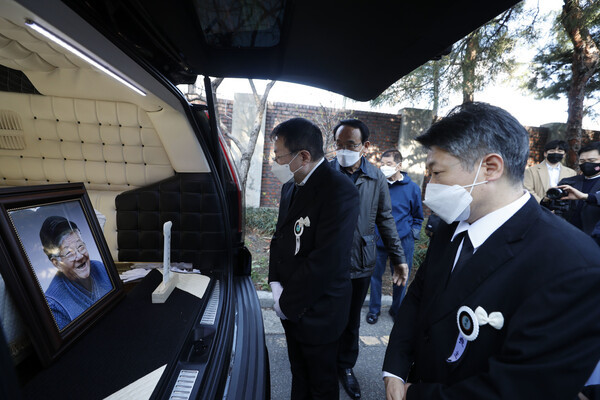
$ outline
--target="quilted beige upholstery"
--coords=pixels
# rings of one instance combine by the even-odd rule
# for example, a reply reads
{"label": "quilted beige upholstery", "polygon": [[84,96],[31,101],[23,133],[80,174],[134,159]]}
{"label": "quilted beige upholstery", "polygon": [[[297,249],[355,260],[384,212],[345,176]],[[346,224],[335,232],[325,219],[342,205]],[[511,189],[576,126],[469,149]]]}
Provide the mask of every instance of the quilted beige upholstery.
{"label": "quilted beige upholstery", "polygon": [[14,150],[0,148],[0,185],[13,186],[71,182],[85,182],[94,206],[107,217],[105,235],[113,256],[117,254],[114,198],[122,191],[146,185],[173,175],[174,171],[160,139],[145,111],[133,104],[112,102],[61,98],[48,96],[2,93],[0,97],[0,114],[8,111],[20,117],[26,148]]}

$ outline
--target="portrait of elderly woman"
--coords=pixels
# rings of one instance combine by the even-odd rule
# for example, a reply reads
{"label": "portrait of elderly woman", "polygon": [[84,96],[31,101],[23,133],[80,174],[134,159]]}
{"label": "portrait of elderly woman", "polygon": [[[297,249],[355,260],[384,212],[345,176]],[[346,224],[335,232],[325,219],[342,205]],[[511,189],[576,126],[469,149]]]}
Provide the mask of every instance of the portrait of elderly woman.
{"label": "portrait of elderly woman", "polygon": [[101,261],[91,260],[86,244],[82,239],[79,229],[75,223],[61,216],[50,216],[45,219],[39,233],[44,253],[55,267],[57,271],[45,292],[45,296],[59,329],[61,330],[110,291],[113,287],[104,265]]}

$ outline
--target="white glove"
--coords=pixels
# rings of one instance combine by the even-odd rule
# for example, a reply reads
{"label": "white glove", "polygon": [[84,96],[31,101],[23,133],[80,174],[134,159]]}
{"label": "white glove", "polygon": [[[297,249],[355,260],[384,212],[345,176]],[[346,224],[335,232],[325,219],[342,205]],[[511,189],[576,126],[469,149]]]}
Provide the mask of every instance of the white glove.
{"label": "white glove", "polygon": [[287,317],[282,312],[279,304],[279,300],[283,291],[283,289],[282,285],[278,282],[275,281],[270,283],[271,288],[274,302],[273,308],[276,313],[277,316],[281,319],[287,319]]}
{"label": "white glove", "polygon": [[281,295],[283,291],[283,288],[280,282],[274,281],[269,283],[271,284],[270,285],[273,297],[274,302],[278,302]]}
{"label": "white glove", "polygon": [[140,268],[138,268],[134,269],[128,270],[120,274],[120,277],[123,282],[127,282],[142,278],[146,276],[149,272],[151,270],[148,270]]}
{"label": "white glove", "polygon": [[287,318],[283,313],[281,309],[278,300],[276,303],[275,301],[273,308],[279,318],[283,320],[286,320]]}

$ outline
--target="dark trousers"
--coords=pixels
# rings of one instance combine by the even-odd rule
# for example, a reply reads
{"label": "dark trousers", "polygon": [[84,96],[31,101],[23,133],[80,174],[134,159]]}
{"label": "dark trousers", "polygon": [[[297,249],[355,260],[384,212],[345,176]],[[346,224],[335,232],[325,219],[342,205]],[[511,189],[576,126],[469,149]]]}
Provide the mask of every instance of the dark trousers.
{"label": "dark trousers", "polygon": [[331,400],[339,399],[339,387],[337,375],[337,370],[336,359],[338,347],[338,341],[331,343],[320,345],[311,345],[297,341],[294,336],[293,332],[289,325],[284,323],[286,336],[288,353],[292,374],[291,397],[292,400],[316,399]]}
{"label": "dark trousers", "polygon": [[[383,247],[377,246],[377,255],[376,266],[370,280],[370,285],[371,289],[370,294],[369,312],[376,314],[380,313],[381,309],[382,285],[382,280],[385,273],[388,256],[387,248]],[[411,233],[400,240],[408,263],[408,274],[410,277],[410,272],[412,268],[414,249],[414,240]],[[406,291],[406,286],[401,286],[393,285],[393,301],[390,309],[390,313],[394,318],[397,314]],[[390,271],[393,276],[393,266],[390,262]]]}
{"label": "dark trousers", "polygon": [[347,325],[340,338],[337,361],[337,366],[342,369],[353,368],[358,357],[359,349],[359,330],[361,318],[361,310],[370,282],[370,277],[351,279],[352,285],[352,289],[350,309],[349,319]]}

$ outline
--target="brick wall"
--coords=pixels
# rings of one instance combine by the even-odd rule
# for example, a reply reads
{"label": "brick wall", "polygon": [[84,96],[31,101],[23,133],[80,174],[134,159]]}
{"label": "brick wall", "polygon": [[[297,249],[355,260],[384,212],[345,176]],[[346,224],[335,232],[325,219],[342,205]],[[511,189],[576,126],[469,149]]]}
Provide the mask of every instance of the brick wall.
{"label": "brick wall", "polygon": [[[527,166],[530,166],[539,163],[544,160],[544,146],[548,140],[549,130],[543,127],[526,127],[526,128],[530,135],[529,145],[530,143],[530,153]],[[600,131],[584,130],[582,132],[582,146],[592,141],[600,141]]]}
{"label": "brick wall", "polygon": [[[325,135],[324,141],[331,140],[331,131],[334,125],[341,119],[354,118],[360,119],[369,127],[371,135],[369,139],[371,146],[367,159],[375,164],[382,152],[388,149],[396,148],[401,122],[401,115],[351,110],[338,110],[324,107],[274,102],[267,105],[265,128],[266,135],[263,156],[263,172],[261,186],[261,197],[260,206],[265,207],[278,207],[279,203],[281,184],[270,172],[270,159],[273,155],[272,149],[273,145],[268,136],[276,125],[291,118],[298,117],[306,118],[318,124]],[[530,166],[543,161],[543,148],[548,139],[549,129],[542,127],[525,127],[530,135],[530,154],[527,165]],[[227,129],[231,131],[233,108],[233,100],[218,100],[218,107],[221,118]],[[584,130],[582,142],[600,141],[600,131]],[[426,175],[422,189],[424,194],[426,183],[430,179]]]}
{"label": "brick wall", "polygon": [[528,161],[527,165],[528,167],[541,162],[544,159],[543,150],[548,138],[549,131],[547,128],[539,127],[525,127],[529,133],[529,140],[530,152]]}
{"label": "brick wall", "polygon": [[302,117],[310,120],[319,125],[325,136],[330,136],[332,129],[340,119],[357,118],[361,120],[369,127],[370,133],[371,150],[368,157],[369,161],[376,161],[383,151],[396,147],[397,140],[400,129],[401,115],[347,110],[336,110],[319,106],[300,105],[287,103],[268,103],[265,130],[266,134],[263,161],[263,173],[261,187],[261,207],[278,207],[279,203],[281,184],[270,172],[270,159],[273,155],[273,145],[268,136],[276,125],[293,117]]}
{"label": "brick wall", "polygon": [[583,129],[582,136],[582,144],[586,144],[591,141],[600,141],[600,131],[584,130]]}

